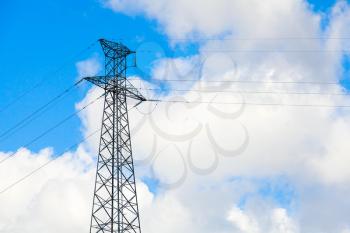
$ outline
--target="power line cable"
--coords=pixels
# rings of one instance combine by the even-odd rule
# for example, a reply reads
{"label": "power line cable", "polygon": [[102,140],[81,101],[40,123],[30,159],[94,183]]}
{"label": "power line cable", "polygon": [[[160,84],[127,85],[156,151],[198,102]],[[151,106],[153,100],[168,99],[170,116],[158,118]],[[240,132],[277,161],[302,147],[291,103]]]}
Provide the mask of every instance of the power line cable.
{"label": "power line cable", "polygon": [[[105,95],[106,94],[103,94],[101,95],[92,101],[88,103],[88,104],[81,108],[77,111],[69,115],[65,118],[53,126],[49,128],[39,135],[24,145],[23,146],[23,147],[27,147],[29,146],[40,139],[45,136],[49,133],[55,129],[59,127],[69,120],[82,111],[94,103],[99,99]],[[14,156],[19,152],[17,151],[12,153],[6,157],[4,159],[0,160],[0,164],[4,163],[5,161]]]}
{"label": "power line cable", "polygon": [[49,80],[49,77],[51,77],[54,75],[55,75],[65,68],[69,63],[70,65],[72,61],[78,58],[87,51],[94,47],[98,41],[95,41],[89,45],[85,48],[74,55],[65,62],[62,65],[52,72],[48,72],[40,81],[33,86],[18,96],[12,101],[11,101],[7,104],[1,109],[0,108],[0,113],[4,112],[6,110],[23,98],[32,92],[36,89],[43,85],[43,84]]}
{"label": "power line cable", "polygon": [[[304,81],[268,81],[248,80],[213,80],[193,79],[163,79],[165,80],[157,79],[151,79],[150,82],[154,81],[159,82],[198,82],[217,83],[239,83],[258,84],[308,84],[327,85],[339,85],[339,83],[337,82],[324,82]],[[131,78],[128,80],[138,80],[135,78]]]}
{"label": "power line cable", "polygon": [[[143,71],[136,67],[136,69],[141,71],[143,76],[147,76],[147,79],[141,79],[144,81],[151,82],[149,83],[162,82],[195,82],[212,83],[223,84],[232,83],[253,84],[287,84],[306,85],[340,85],[340,83],[338,82],[316,81],[294,81],[290,80],[286,81],[272,80],[207,80],[199,78],[200,79],[155,79],[150,76],[151,75],[146,75]],[[128,80],[141,80],[138,78],[128,78]]]}
{"label": "power line cable", "polygon": [[270,40],[274,41],[283,40],[350,40],[350,37],[346,36],[332,37],[324,37],[320,36],[310,37],[302,37],[288,36],[286,37],[234,37],[214,38],[168,38],[169,41],[256,41],[260,40],[264,41],[265,40],[269,41]]}
{"label": "power line cable", "polygon": [[137,111],[141,114],[145,116],[151,115],[155,110],[157,108],[158,104],[158,101],[153,108],[148,112],[143,112],[138,108],[136,106]]}
{"label": "power line cable", "polygon": [[[61,156],[56,156],[58,157],[53,158],[37,168],[33,170],[27,174],[16,181],[7,186],[3,189],[0,191],[0,195],[6,192],[12,188],[19,184],[30,177],[36,173],[40,170],[44,168],[51,163],[57,160]],[[96,130],[80,141],[79,142],[72,145],[66,149],[64,150],[66,151],[61,154],[67,153],[66,152],[73,149],[77,146],[91,137],[100,131],[102,129],[101,127]],[[137,105],[136,105],[131,108],[127,111],[130,111],[135,108],[136,108]],[[105,95],[103,93],[103,95],[94,100],[96,100],[101,97]]]}
{"label": "power line cable", "polygon": [[55,103],[56,103],[67,94],[79,85],[83,80],[84,79],[81,79],[69,87],[64,90],[56,96],[40,107],[28,115],[18,122],[13,126],[7,129],[7,130],[0,134],[0,142],[2,142],[9,138],[11,136],[16,132],[21,129],[40,116],[52,107],[53,107]]}
{"label": "power line cable", "polygon": [[[350,48],[346,48],[344,49],[327,49],[329,50],[323,49],[283,49],[279,50],[275,49],[227,49],[205,49],[199,50],[199,52],[204,53],[340,53],[349,52]],[[136,52],[141,53],[154,53],[158,51],[148,50],[139,50]]]}
{"label": "power line cable", "polygon": [[334,53],[345,52],[350,49],[327,50],[317,49],[310,50],[306,49],[291,49],[285,50],[287,49],[275,50],[271,49],[269,50],[265,49],[261,50],[256,49],[252,50],[236,49],[203,49],[205,50],[200,50],[200,52],[207,53]]}
{"label": "power line cable", "polygon": [[[204,53],[341,53],[346,52],[350,50],[350,48],[346,48],[342,49],[333,50],[327,49],[278,49],[202,49],[197,52]],[[154,53],[158,51],[154,50],[145,50],[141,49],[143,50],[137,50],[137,53]]]}
{"label": "power line cable", "polygon": [[[333,93],[329,92],[330,93],[324,92],[285,92],[265,91],[260,91],[240,90],[242,91],[234,90],[211,90],[191,89],[171,89],[168,91],[179,92],[188,92],[209,93],[222,93],[243,94],[267,94],[288,95],[328,95],[333,96],[331,95],[338,96],[349,96],[350,94],[350,93],[346,93],[336,92]],[[163,89],[159,88],[136,88],[140,90],[157,91],[163,91]]]}
{"label": "power line cable", "polygon": [[[167,40],[172,41],[194,41],[192,40],[199,41],[224,41],[229,40],[227,41],[236,40],[350,40],[350,36],[349,35],[327,36],[295,36],[291,35],[275,37],[261,36],[254,36],[256,37],[248,36],[241,36],[237,35],[237,36],[215,37],[208,38],[202,37],[168,37]],[[116,41],[135,41],[139,43],[143,42],[147,39],[141,37],[121,36],[122,37],[114,38],[110,38]],[[161,40],[156,40],[156,42],[159,41],[163,41]],[[152,42],[153,40],[149,41]]]}
{"label": "power line cable", "polygon": [[241,105],[262,106],[276,106],[297,107],[315,107],[336,108],[350,108],[350,105],[337,105],[317,104],[295,104],[275,103],[263,103],[243,102],[225,102],[205,101],[195,101],[175,100],[166,100],[154,99],[150,99],[149,102],[168,103],[174,103],[195,104],[208,104],[229,105]]}
{"label": "power line cable", "polygon": [[[56,157],[51,159],[42,165],[35,169],[30,172],[13,183],[10,184],[0,191],[0,195],[4,193],[12,188],[22,182],[42,169],[51,163],[57,160],[57,159],[61,157],[59,156]],[[77,146],[91,137],[101,130],[99,128],[77,143],[74,144],[67,148],[62,154],[66,153],[68,151],[73,149]]]}

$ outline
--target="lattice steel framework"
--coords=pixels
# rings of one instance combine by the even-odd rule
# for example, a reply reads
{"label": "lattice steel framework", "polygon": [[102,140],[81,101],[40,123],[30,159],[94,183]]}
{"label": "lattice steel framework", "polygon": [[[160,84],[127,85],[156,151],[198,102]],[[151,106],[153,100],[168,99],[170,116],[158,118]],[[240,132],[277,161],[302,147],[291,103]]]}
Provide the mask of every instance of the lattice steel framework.
{"label": "lattice steel framework", "polygon": [[102,39],[100,41],[105,57],[105,76],[85,77],[86,80],[104,89],[105,93],[104,109],[102,123],[97,169],[90,229],[90,233],[101,232],[126,233],[141,233],[134,170],[128,116],[128,111],[127,98],[132,98],[141,101],[146,100],[131,84],[126,78],[126,73],[128,66],[127,57],[131,54],[135,53],[122,44]]}

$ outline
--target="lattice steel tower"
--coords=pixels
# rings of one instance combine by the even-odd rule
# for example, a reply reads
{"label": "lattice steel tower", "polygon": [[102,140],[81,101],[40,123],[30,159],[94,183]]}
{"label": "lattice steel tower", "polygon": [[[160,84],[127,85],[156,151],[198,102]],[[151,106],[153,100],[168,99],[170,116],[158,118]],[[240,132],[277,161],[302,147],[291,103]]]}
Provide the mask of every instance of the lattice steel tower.
{"label": "lattice steel tower", "polygon": [[102,39],[100,41],[105,57],[105,76],[86,77],[85,79],[94,84],[104,89],[105,93],[104,109],[102,123],[97,169],[90,229],[90,233],[101,232],[126,233],[141,233],[137,198],[133,160],[129,127],[127,98],[132,98],[141,102],[146,100],[131,84],[126,78],[126,73],[128,66],[128,56],[135,53],[122,44]]}

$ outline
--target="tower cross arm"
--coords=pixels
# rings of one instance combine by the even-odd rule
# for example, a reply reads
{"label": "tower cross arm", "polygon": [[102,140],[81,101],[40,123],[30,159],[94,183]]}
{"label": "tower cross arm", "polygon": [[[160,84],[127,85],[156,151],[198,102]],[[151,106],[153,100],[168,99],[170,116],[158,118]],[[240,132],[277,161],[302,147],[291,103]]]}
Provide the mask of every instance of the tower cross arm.
{"label": "tower cross arm", "polygon": [[139,92],[137,88],[132,85],[127,79],[118,80],[113,77],[105,76],[93,76],[91,77],[85,77],[84,80],[88,81],[101,88],[107,91],[115,91],[120,92],[125,91],[125,95],[130,98],[138,100],[142,102],[143,101],[147,101],[147,99]]}
{"label": "tower cross arm", "polygon": [[106,76],[94,76],[90,77],[84,77],[83,79],[90,82],[95,85],[103,89],[107,89],[106,88],[109,82],[108,81],[108,77]]}

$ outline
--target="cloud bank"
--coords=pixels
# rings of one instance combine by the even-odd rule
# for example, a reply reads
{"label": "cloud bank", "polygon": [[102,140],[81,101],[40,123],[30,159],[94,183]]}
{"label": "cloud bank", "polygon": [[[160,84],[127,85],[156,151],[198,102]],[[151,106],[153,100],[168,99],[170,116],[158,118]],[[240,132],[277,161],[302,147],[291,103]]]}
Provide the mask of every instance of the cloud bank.
{"label": "cloud bank", "polygon": [[[173,232],[230,233],[235,232],[254,233],[258,232],[281,233],[344,233],[349,231],[350,202],[348,201],[350,176],[348,165],[350,111],[343,108],[315,107],[294,107],[289,105],[346,105],[350,101],[346,95],[307,95],[285,94],[298,92],[346,93],[341,85],[323,85],[324,82],[339,82],[342,78],[342,61],[349,53],[349,42],[338,38],[349,34],[350,11],[349,6],[345,1],[338,2],[327,16],[327,23],[324,27],[324,16],[314,12],[306,2],[301,0],[235,1],[177,1],[111,0],[104,1],[104,5],[119,13],[131,15],[142,15],[158,23],[160,32],[166,34],[174,48],[190,42],[200,44],[198,53],[192,56],[160,59],[155,65],[152,75],[168,87],[167,93],[147,89],[159,88],[155,82],[149,83],[134,77],[134,84],[144,89],[145,95],[166,100],[183,99],[194,101],[192,105],[177,103],[158,104],[148,103],[130,110],[133,147],[137,168],[139,198],[143,232]],[[9,212],[1,211],[0,230],[4,232],[84,232],[88,231],[93,186],[94,162],[98,140],[97,136],[83,144],[75,151],[64,154],[51,165],[33,177],[0,196],[0,202]],[[36,154],[21,148],[17,156],[0,169],[1,184],[5,187],[9,181],[19,177],[40,164],[53,159],[53,150],[45,149]],[[88,135],[100,125],[102,102],[81,114],[83,135]],[[100,90],[93,87],[77,106],[82,106],[98,96]],[[78,66],[82,72],[96,70],[99,66],[90,62],[81,62]],[[175,83],[169,80],[201,78],[200,82]],[[193,92],[200,89],[230,91],[231,93]],[[237,104],[225,105],[212,103],[200,104],[195,102],[233,102]],[[259,84],[247,85],[242,81],[259,81]],[[216,83],[211,81],[240,81],[235,83]],[[313,85],[300,85],[294,82],[313,82]],[[265,106],[264,103],[277,103],[283,106]],[[193,90],[188,92],[177,92],[180,88]],[[265,92],[283,92],[284,94],[270,94]]]}

